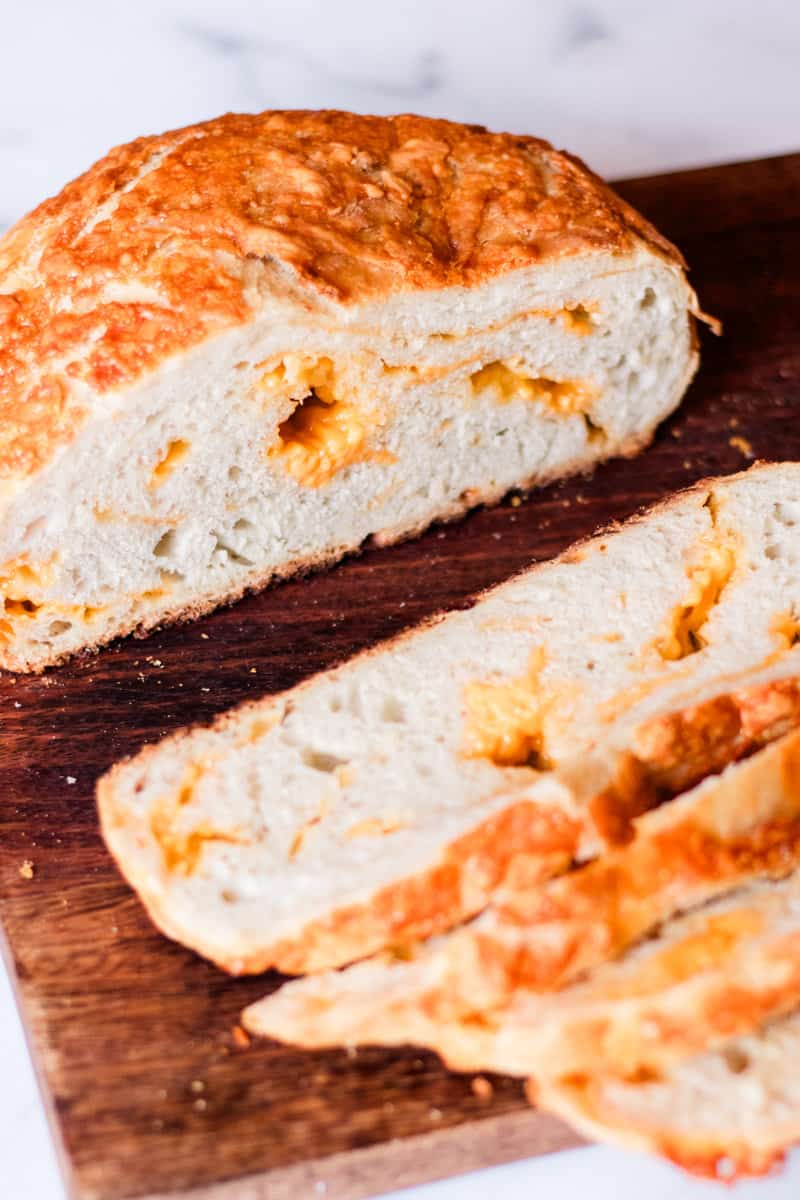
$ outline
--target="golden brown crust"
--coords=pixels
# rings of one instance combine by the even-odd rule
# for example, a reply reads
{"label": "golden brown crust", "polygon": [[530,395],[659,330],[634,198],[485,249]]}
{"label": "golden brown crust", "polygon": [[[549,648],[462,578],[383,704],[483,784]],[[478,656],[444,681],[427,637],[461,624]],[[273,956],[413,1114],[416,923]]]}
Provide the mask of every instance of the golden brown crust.
{"label": "golden brown crust", "polygon": [[[227,115],[206,123],[119,147],[16,225],[0,243],[0,477],[30,475],[73,437],[86,415],[72,385],[81,380],[98,394],[132,383],[170,356],[251,318],[251,263],[286,266],[310,293],[344,305],[394,293],[459,285],[470,287],[519,268],[586,252],[629,253],[640,244],[681,267],[680,255],[656,231],[577,160],[538,140],[417,116],[371,117],[325,111]],[[142,298],[123,299],[119,288],[138,289]]]}

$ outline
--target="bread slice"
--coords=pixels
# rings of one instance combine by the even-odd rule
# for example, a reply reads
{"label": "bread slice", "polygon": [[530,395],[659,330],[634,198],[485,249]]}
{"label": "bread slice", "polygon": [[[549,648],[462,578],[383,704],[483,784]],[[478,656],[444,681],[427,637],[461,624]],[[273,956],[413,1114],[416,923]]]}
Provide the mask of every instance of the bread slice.
{"label": "bread slice", "polygon": [[706,484],[492,591],[470,610],[449,615],[285,693],[232,713],[213,728],[179,735],[115,768],[99,785],[99,810],[107,844],[159,928],[232,971],[315,971],[443,930],[483,908],[513,859],[526,855],[529,877],[545,877],[630,836],[630,818],[686,784],[675,737],[694,736],[687,774],[694,780],[785,731],[797,719],[798,629],[800,465],[782,463]]}
{"label": "bread slice", "polygon": [[[733,765],[672,802],[637,819],[635,837],[627,846],[605,853],[587,865],[543,884],[528,879],[525,858],[515,860],[506,882],[487,909],[469,925],[427,943],[373,959],[339,972],[327,972],[289,984],[247,1009],[243,1019],[250,1031],[309,1047],[379,1043],[421,1043],[438,1051],[452,1067],[523,1072],[539,1062],[539,1033],[549,1044],[552,1023],[567,1022],[559,1037],[573,1037],[575,1022],[569,1008],[573,996],[581,1019],[602,1007],[607,987],[602,980],[559,991],[620,955],[674,917],[761,878],[779,879],[800,867],[800,733],[799,729],[744,762]],[[673,964],[682,926],[678,921],[647,949],[658,956],[661,941],[668,941]],[[610,978],[631,973],[623,966],[612,968]],[[559,993],[542,1003],[535,993]],[[700,945],[692,927],[689,945]],[[703,967],[700,953],[690,961]]]}
{"label": "bread slice", "polygon": [[0,666],[33,671],[122,633],[196,615],[275,578],[338,559],[371,536],[386,544],[518,487],[527,488],[645,445],[658,422],[677,405],[698,362],[690,313],[697,308],[679,253],[578,161],[537,140],[421,117],[360,117],[338,112],[277,112],[231,116],[118,148],[12,229],[0,243],[0,374]]}
{"label": "bread slice", "polygon": [[631,1082],[596,1076],[529,1084],[531,1101],[561,1116],[587,1137],[664,1155],[694,1173],[730,1183],[739,1177],[764,1175],[781,1162],[786,1150],[800,1139],[800,1012],[796,1011],[749,1034],[726,1042],[716,1049],[690,1058],[647,1082]]}
{"label": "bread slice", "polygon": [[410,973],[381,974],[376,963],[363,964],[342,973],[361,985],[348,987],[330,975],[293,982],[267,1000],[244,1011],[245,1028],[296,1044],[295,1029],[309,1030],[305,1044],[332,1044],[315,1031],[316,1024],[324,1030],[328,1015],[352,1028],[361,1017],[356,1037],[336,1038],[335,1044],[423,1045],[435,1050],[450,1068],[466,1071],[487,1071],[547,1080],[597,1075],[633,1079],[647,1077],[730,1038],[747,1033],[764,1021],[800,1005],[800,875],[796,872],[783,880],[756,882],[665,924],[656,936],[637,945],[622,958],[596,968],[587,977],[559,991],[541,994],[519,987],[500,1008],[483,1008],[478,997],[474,1011],[441,1019],[422,1004],[404,1007]]}

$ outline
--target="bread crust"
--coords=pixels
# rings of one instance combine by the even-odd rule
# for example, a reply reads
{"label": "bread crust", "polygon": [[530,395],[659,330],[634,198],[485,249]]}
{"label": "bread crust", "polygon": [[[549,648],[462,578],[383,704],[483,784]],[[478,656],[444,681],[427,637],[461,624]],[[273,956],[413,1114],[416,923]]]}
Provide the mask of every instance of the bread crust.
{"label": "bread crust", "polygon": [[601,253],[628,255],[645,248],[682,270],[679,252],[578,160],[537,139],[412,115],[379,118],[332,111],[235,114],[119,147],[17,224],[0,242],[0,373],[5,381],[0,406],[0,479],[31,476],[72,440],[91,413],[91,396],[130,386],[171,357],[253,317],[262,293],[298,295],[305,306],[349,307],[399,293],[456,287],[471,289],[512,271],[571,256]]}

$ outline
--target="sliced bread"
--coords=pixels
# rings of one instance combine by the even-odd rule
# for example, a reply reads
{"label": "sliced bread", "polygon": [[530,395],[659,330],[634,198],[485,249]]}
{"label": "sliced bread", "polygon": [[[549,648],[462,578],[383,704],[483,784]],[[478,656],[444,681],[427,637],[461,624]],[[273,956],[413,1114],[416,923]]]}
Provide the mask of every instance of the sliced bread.
{"label": "sliced bread", "polygon": [[[642,1028],[649,1020],[662,1036],[667,1015],[721,986],[714,970],[732,971],[736,953],[752,955],[766,927],[772,948],[779,919],[797,903],[797,875],[774,892],[753,881],[789,876],[800,864],[800,730],[638,820],[635,839],[623,849],[608,852],[586,866],[536,887],[523,878],[510,879],[489,908],[470,925],[415,948],[290,983],[244,1012],[244,1022],[251,1031],[310,1047],[364,1043],[421,1043],[438,1051],[452,1067],[527,1074],[563,1060],[565,1072],[587,1069],[586,1059],[627,1072],[619,1055],[651,1052]],[[701,1022],[686,1019],[692,1036],[702,1037]],[[629,950],[665,923],[661,933],[638,949]],[[742,916],[751,907],[759,916]]]}
{"label": "sliced bread", "polygon": [[745,1032],[800,1004],[800,875],[795,873],[782,880],[753,883],[703,907],[666,923],[657,935],[637,945],[621,958],[596,968],[587,977],[558,991],[542,994],[520,987],[498,1008],[483,1008],[478,996],[474,1010],[441,1018],[422,1004],[404,1007],[411,972],[381,973],[377,963],[362,964],[342,974],[356,977],[361,987],[337,986],[331,975],[291,983],[264,1002],[245,1010],[244,1023],[249,1030],[296,1043],[295,1028],[310,1031],[304,1044],[326,1044],[313,1026],[324,1028],[328,1013],[349,1027],[359,1022],[356,1037],[336,1037],[334,1044],[418,1044],[436,1050],[448,1066],[458,1070],[497,1072],[543,1079],[598,1075],[637,1079],[664,1070],[676,1062]]}
{"label": "sliced bread", "polygon": [[271,112],[233,115],[119,147],[12,229],[0,247],[0,666],[33,671],[123,633],[193,616],[285,575],[338,559],[370,536],[388,543],[520,486],[526,488],[644,446],[660,420],[677,406],[698,362],[691,314],[697,308],[679,253],[578,161],[538,140],[418,116],[362,117],[340,112]]}
{"label": "sliced bread", "polygon": [[[528,875],[541,878],[630,836],[632,816],[778,734],[796,721],[800,592],[800,465],[779,463],[706,484],[488,593],[470,610],[449,615],[285,693],[231,713],[214,727],[178,735],[115,768],[98,786],[103,835],[122,870],[161,929],[232,971],[260,971],[271,966],[293,973],[339,965],[389,945],[431,935],[481,910],[515,858],[526,855]],[[676,731],[696,734],[687,769],[676,749]]]}
{"label": "sliced bread", "polygon": [[764,1175],[781,1162],[785,1151],[800,1139],[800,1012],[794,1012],[742,1037],[731,1039],[716,1049],[695,1056],[646,1081],[634,1082],[599,1076],[531,1082],[527,1088],[532,1102],[561,1116],[587,1137],[664,1155],[691,1172],[729,1183],[740,1177]]}

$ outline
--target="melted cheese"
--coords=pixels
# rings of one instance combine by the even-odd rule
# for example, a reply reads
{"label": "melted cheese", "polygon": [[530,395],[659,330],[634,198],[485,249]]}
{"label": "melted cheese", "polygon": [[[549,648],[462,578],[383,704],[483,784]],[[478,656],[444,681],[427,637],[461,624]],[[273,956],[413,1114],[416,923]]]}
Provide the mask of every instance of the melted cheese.
{"label": "melted cheese", "polygon": [[178,828],[181,812],[189,806],[194,798],[196,786],[211,764],[207,761],[203,763],[190,763],[176,792],[154,803],[150,817],[150,827],[152,835],[161,849],[164,865],[168,872],[186,876],[193,874],[197,867],[205,846],[209,843],[243,844],[244,840],[234,831],[218,830],[206,822],[202,822],[187,831]]}
{"label": "melted cheese", "polygon": [[172,473],[177,465],[185,458],[190,449],[190,443],[181,439],[177,439],[170,442],[153,470],[148,487],[152,489],[160,487]]}
{"label": "melted cheese", "polygon": [[467,684],[464,690],[465,722],[463,752],[466,757],[484,757],[500,765],[546,765],[543,744],[543,720],[547,705],[540,684],[539,676],[544,664],[544,650],[540,648],[532,654],[527,674],[520,678],[503,681],[474,681]]}
{"label": "melted cheese", "polygon": [[269,448],[269,455],[280,462],[286,472],[302,486],[317,488],[325,485],[343,469],[357,462],[370,461],[392,462],[395,458],[386,452],[371,450],[367,444],[368,433],[377,422],[375,415],[341,397],[341,385],[331,358],[307,359],[297,355],[287,355],[281,362],[265,371],[259,382],[259,389],[273,395],[283,394],[296,403],[294,410],[279,427],[277,444]]}
{"label": "melted cheese", "polygon": [[736,545],[733,536],[715,542],[706,548],[699,561],[688,570],[689,587],[685,599],[673,611],[668,621],[666,631],[656,643],[656,649],[663,659],[670,661],[679,660],[700,650],[706,643],[701,632],[735,570],[736,564]]}
{"label": "melted cheese", "polygon": [[792,610],[791,610],[777,615],[771,625],[771,632],[775,634],[788,649],[800,642],[800,617]]}
{"label": "melted cheese", "polygon": [[557,381],[544,377],[532,377],[522,374],[516,361],[503,362],[497,361],[486,365],[471,376],[473,392],[478,395],[491,390],[499,403],[507,403],[514,400],[538,401],[557,413],[564,415],[580,414],[585,415],[591,408],[597,397],[597,388],[584,381]]}

